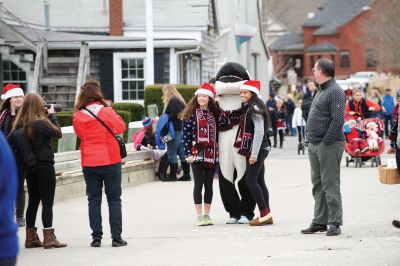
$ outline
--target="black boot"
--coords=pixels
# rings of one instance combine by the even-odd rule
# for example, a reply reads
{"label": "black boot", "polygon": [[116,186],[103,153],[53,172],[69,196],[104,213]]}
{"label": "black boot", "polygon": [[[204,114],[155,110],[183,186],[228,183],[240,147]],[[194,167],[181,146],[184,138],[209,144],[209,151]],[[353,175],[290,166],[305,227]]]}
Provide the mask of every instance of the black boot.
{"label": "black boot", "polygon": [[166,179],[167,179],[167,172],[169,164],[168,156],[165,154],[161,159],[159,165],[158,172],[156,174],[157,177],[162,181]]}
{"label": "black boot", "polygon": [[178,180],[181,181],[189,181],[191,180],[190,173],[190,166],[189,164],[185,162],[184,164],[182,161],[181,166],[182,164],[183,173],[183,177]]}
{"label": "black boot", "polygon": [[176,172],[177,174],[178,164],[176,163],[170,163],[170,175],[165,179],[162,181],[177,181]]}

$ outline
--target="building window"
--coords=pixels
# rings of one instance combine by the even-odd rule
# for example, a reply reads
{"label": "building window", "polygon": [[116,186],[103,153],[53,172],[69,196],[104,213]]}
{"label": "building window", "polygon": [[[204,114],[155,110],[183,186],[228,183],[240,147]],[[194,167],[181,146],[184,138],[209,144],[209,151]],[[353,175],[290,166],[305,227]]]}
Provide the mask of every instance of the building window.
{"label": "building window", "polygon": [[11,83],[20,85],[23,90],[26,91],[27,86],[26,73],[16,65],[12,62],[7,60],[3,60],[5,61],[2,61],[3,75],[3,84]]}
{"label": "building window", "polygon": [[315,66],[315,59],[313,55],[311,55],[310,58],[310,64],[312,68]]}
{"label": "building window", "polygon": [[366,61],[367,59],[366,63],[367,67],[372,68],[376,67],[376,53],[375,49],[367,49],[366,54]]}
{"label": "building window", "polygon": [[122,101],[126,101],[139,103],[143,104],[144,100],[145,74],[145,53],[114,53],[114,102]]}
{"label": "building window", "polygon": [[341,68],[349,68],[350,66],[350,52],[348,51],[344,51],[340,52],[340,64]]}

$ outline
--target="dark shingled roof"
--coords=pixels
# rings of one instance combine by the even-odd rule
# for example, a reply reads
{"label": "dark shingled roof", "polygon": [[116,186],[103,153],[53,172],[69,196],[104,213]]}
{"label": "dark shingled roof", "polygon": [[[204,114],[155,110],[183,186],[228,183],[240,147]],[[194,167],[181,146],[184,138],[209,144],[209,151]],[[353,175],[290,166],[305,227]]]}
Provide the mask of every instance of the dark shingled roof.
{"label": "dark shingled roof", "polygon": [[338,48],[333,44],[327,41],[325,41],[318,45],[312,45],[304,50],[307,52],[332,52],[330,51],[337,52],[338,50]]}
{"label": "dark shingled roof", "polygon": [[269,47],[271,51],[279,51],[292,50],[290,51],[297,50],[303,50],[304,46],[303,41],[303,34],[301,33],[288,33],[286,34],[285,34],[280,37],[274,42]]}
{"label": "dark shingled roof", "polygon": [[326,0],[321,11],[317,12],[315,16],[304,23],[303,26],[308,27],[320,27],[314,33],[314,35],[332,35],[336,33],[336,28],[349,22],[355,17],[362,12],[364,7],[370,7],[374,0]]}

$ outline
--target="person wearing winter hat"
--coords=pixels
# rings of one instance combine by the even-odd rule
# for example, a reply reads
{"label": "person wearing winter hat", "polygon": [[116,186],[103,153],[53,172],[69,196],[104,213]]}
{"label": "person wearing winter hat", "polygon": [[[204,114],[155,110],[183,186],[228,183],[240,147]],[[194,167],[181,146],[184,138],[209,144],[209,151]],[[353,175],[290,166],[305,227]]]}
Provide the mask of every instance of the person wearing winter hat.
{"label": "person wearing winter hat", "polygon": [[[18,85],[10,84],[6,84],[3,89],[3,93],[0,98],[4,101],[1,105],[0,110],[0,129],[7,137],[12,128],[19,109],[20,109],[23,103],[24,95],[22,88]],[[20,227],[25,226],[24,210],[25,208],[25,199],[24,182],[26,173],[22,167],[18,163],[19,177],[18,190],[16,202],[16,219],[17,223]]]}
{"label": "person wearing winter hat", "polygon": [[273,217],[270,212],[269,197],[269,193],[264,178],[265,170],[264,161],[267,157],[271,148],[268,131],[269,131],[270,120],[267,107],[258,96],[260,93],[260,82],[257,80],[249,80],[240,85],[240,96],[242,103],[243,114],[240,122],[234,147],[239,149],[238,153],[246,157],[246,176],[245,181],[255,200],[260,211],[260,215],[249,222],[249,226],[258,226],[262,225],[273,224]]}
{"label": "person wearing winter hat", "polygon": [[[196,90],[195,95],[186,106],[184,110],[179,114],[179,118],[183,120],[183,134],[182,141],[184,153],[187,161],[191,166],[194,179],[194,187],[193,194],[197,218],[196,224],[200,226],[213,224],[209,214],[211,206],[213,194],[213,182],[216,165],[218,160],[217,138],[218,130],[217,123],[219,114],[219,110],[214,100],[216,93],[214,88],[209,83],[204,83]],[[205,189],[204,196],[204,213],[202,206],[203,199],[202,194],[203,184]]]}
{"label": "person wearing winter hat", "polygon": [[145,117],[142,121],[143,129],[137,132],[133,135],[133,141],[135,149],[139,151],[140,150],[144,150],[153,149],[155,146],[155,139],[154,130],[152,126],[154,121],[154,119],[149,117]]}

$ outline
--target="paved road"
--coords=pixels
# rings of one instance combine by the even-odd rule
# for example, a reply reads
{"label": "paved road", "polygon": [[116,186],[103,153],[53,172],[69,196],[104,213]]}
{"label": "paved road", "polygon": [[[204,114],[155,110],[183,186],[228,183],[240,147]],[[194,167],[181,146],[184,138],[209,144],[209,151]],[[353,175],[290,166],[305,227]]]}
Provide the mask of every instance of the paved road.
{"label": "paved road", "polygon": [[[342,190],[344,210],[344,224],[341,237],[327,237],[323,234],[313,235],[302,235],[298,232],[310,223],[313,211],[313,202],[309,177],[308,155],[297,155],[296,138],[288,137],[282,150],[274,149],[266,162],[266,181],[270,191],[272,212],[274,216],[275,225],[254,228],[247,225],[225,225],[227,217],[221,202],[218,187],[218,182],[214,182],[214,202],[211,215],[215,223],[215,226],[199,227],[195,226],[195,214],[192,197],[193,182],[163,183],[159,182],[123,189],[123,218],[124,230],[123,235],[129,243],[127,247],[113,248],[110,245],[107,208],[103,208],[105,237],[101,248],[91,248],[86,197],[56,203],[54,210],[54,224],[58,238],[69,243],[67,248],[57,250],[29,249],[22,248],[19,258],[19,265],[207,265],[377,265],[400,265],[400,231],[391,226],[392,218],[400,218],[400,187],[379,184],[376,168],[371,168],[368,163],[364,168],[345,167],[344,159],[342,163]],[[21,248],[26,234],[21,230],[20,235]]]}

